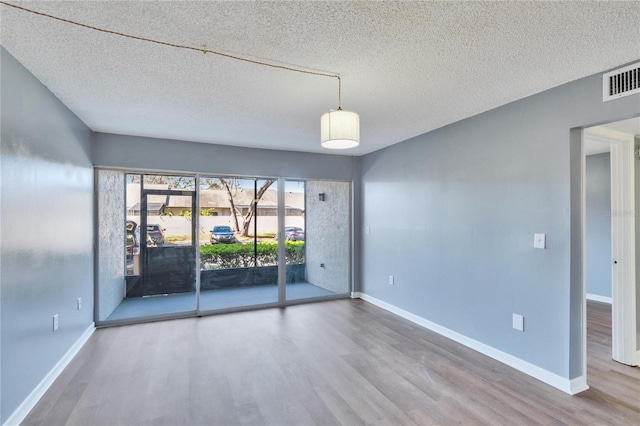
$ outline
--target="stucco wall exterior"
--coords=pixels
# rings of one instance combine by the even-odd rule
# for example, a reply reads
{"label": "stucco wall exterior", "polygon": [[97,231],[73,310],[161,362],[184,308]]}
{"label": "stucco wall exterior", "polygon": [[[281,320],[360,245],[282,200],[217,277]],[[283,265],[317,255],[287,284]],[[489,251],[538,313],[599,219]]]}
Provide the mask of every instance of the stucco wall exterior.
{"label": "stucco wall exterior", "polygon": [[125,258],[124,254],[125,246],[125,224],[123,219],[125,206],[124,173],[120,171],[98,170],[96,174],[98,198],[97,215],[97,230],[98,238],[97,245],[99,262],[97,264],[98,291],[97,320],[103,321],[110,315],[124,298],[125,294]]}

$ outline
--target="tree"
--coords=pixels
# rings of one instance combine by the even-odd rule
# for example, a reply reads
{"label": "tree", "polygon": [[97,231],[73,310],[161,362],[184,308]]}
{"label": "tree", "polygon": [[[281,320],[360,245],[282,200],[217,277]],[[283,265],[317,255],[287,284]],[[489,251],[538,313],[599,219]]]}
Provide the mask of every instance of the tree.
{"label": "tree", "polygon": [[[194,176],[178,176],[166,175],[126,174],[126,180],[127,184],[132,183],[140,185],[141,183],[143,188],[147,185],[166,185],[168,188],[161,188],[164,190],[184,190],[195,191],[195,184],[196,180]],[[164,202],[164,206],[170,206],[171,194],[166,192],[166,197]],[[185,216],[184,211],[179,215]],[[172,216],[170,212],[166,214]]]}
{"label": "tree", "polygon": [[248,212],[243,217],[243,229],[242,236],[247,237],[248,235],[248,230],[252,219],[256,214],[257,209],[257,205],[260,200],[266,191],[271,185],[275,181],[267,178],[258,190],[255,196],[250,205]]}
{"label": "tree", "polygon": [[202,188],[206,187],[207,189],[218,190],[223,189],[223,187],[220,183],[221,179],[220,178],[208,177],[201,177],[200,180],[200,188]]}
{"label": "tree", "polygon": [[[219,179],[223,187],[227,192],[235,225],[235,230],[239,232],[241,230],[241,235],[244,237],[248,237],[250,222],[255,217],[257,209],[257,205],[262,197],[269,187],[273,184],[274,180],[268,179],[264,181],[254,196],[251,202],[247,213],[243,215],[237,208],[235,202],[233,194],[228,182],[222,178]],[[243,220],[242,228],[239,227],[238,216],[239,214]]]}
{"label": "tree", "polygon": [[238,233],[240,230],[237,217],[240,213],[235,206],[234,198],[232,192],[228,183],[224,178],[218,178],[224,188],[227,192],[229,201],[231,208],[231,214],[234,220],[235,225],[234,230]]}
{"label": "tree", "polygon": [[[192,176],[182,176],[160,175],[144,175],[144,184],[160,184],[167,185],[167,189],[179,190],[181,189],[194,190],[195,182],[195,178]],[[141,183],[141,175],[135,174],[129,174],[127,177],[127,183]]]}

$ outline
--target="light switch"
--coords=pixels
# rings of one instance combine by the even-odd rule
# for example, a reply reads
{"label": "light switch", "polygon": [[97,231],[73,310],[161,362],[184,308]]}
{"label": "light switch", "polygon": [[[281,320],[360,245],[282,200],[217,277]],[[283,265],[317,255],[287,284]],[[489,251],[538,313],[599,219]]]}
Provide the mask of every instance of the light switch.
{"label": "light switch", "polygon": [[524,318],[522,315],[516,314],[514,312],[512,321],[513,329],[515,329],[519,331],[524,331]]}
{"label": "light switch", "polygon": [[534,236],[534,248],[545,249],[546,249],[546,234],[544,233],[535,233]]}

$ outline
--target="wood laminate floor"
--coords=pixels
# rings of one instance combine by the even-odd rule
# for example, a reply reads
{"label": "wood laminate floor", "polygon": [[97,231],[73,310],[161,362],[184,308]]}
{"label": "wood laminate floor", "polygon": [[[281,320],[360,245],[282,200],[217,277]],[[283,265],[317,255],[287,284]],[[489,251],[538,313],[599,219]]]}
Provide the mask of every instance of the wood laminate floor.
{"label": "wood laminate floor", "polygon": [[640,425],[640,370],[611,361],[610,307],[590,302],[588,311],[589,391],[572,397],[500,363],[361,300],[341,300],[328,302],[207,317],[176,320],[97,330],[94,335],[27,417],[25,425],[244,425],[248,424],[297,425],[353,425],[444,424],[531,425],[537,424]]}

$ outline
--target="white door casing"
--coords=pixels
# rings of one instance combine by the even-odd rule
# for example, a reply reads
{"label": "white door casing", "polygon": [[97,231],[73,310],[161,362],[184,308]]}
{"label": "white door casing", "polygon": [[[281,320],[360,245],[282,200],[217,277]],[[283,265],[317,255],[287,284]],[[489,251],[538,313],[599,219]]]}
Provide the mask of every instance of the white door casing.
{"label": "white door casing", "polygon": [[[616,361],[629,365],[636,365],[636,304],[635,261],[635,238],[634,147],[634,136],[599,127],[584,130],[583,136],[583,146],[587,141],[611,145],[611,208],[610,212],[612,232],[611,238],[612,244],[612,358]],[[583,325],[583,338],[586,343],[586,321]],[[583,285],[586,289],[586,277],[583,273]],[[586,345],[583,346],[585,353],[583,357],[586,361]],[[585,220],[585,211],[583,207],[583,224]],[[583,185],[583,202],[585,197],[585,190]],[[583,230],[583,245],[585,240],[584,228]],[[586,312],[586,300],[584,300],[584,309]]]}

